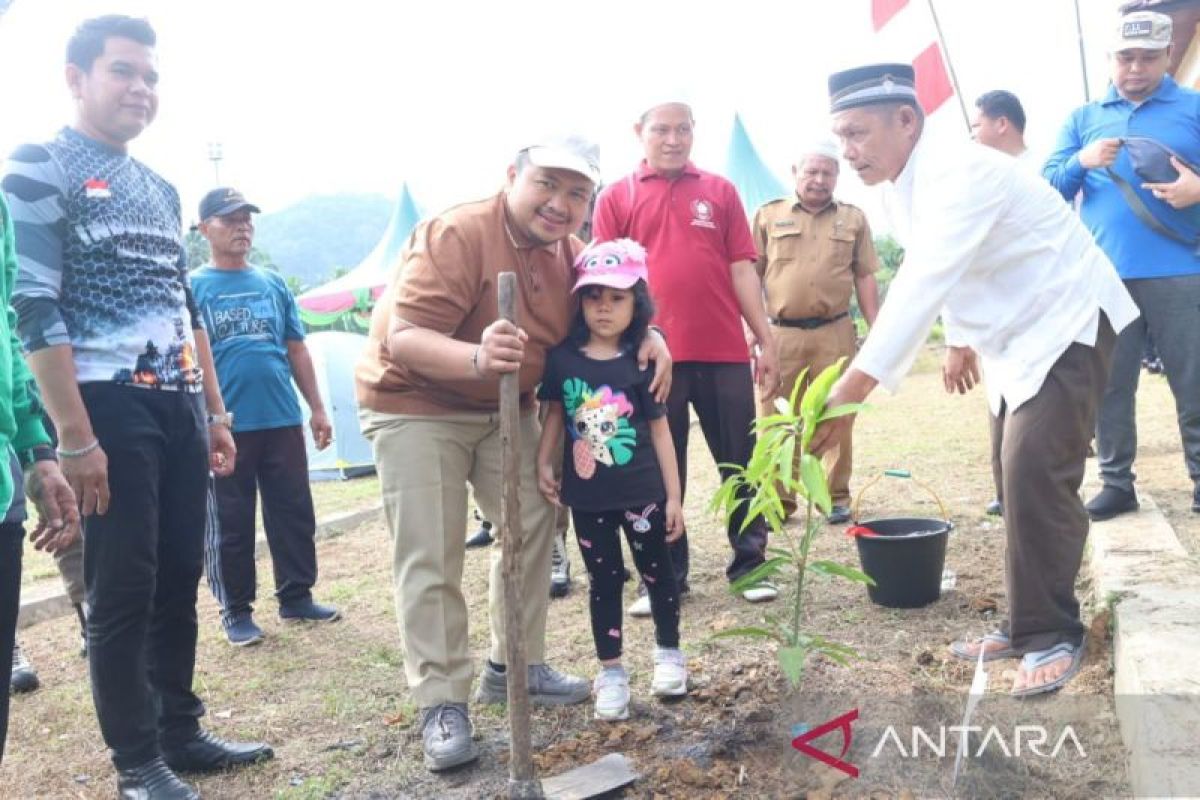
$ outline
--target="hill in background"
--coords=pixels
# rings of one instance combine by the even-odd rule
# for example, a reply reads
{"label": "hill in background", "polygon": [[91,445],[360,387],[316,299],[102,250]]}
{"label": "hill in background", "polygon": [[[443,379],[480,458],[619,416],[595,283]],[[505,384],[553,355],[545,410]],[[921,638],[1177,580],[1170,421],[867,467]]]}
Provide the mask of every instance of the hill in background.
{"label": "hill in background", "polygon": [[346,270],[355,267],[375,246],[386,228],[394,201],[378,194],[338,194],[308,197],[282,210],[259,215],[256,220],[255,247],[269,255],[281,274],[296,277],[303,288],[311,288],[332,279],[339,269]]}

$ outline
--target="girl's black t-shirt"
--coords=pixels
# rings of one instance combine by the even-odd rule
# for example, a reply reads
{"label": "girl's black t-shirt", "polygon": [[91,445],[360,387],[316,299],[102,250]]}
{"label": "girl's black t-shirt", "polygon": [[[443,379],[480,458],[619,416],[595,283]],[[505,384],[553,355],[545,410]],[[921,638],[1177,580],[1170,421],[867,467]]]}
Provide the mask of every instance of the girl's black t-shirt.
{"label": "girl's black t-shirt", "polygon": [[649,389],[654,369],[639,370],[636,356],[625,352],[613,359],[599,360],[588,357],[568,340],[549,351],[538,399],[562,402],[566,429],[561,496],[564,505],[586,512],[642,508],[665,500],[665,486],[649,430],[649,420],[665,416],[665,407],[656,403]]}

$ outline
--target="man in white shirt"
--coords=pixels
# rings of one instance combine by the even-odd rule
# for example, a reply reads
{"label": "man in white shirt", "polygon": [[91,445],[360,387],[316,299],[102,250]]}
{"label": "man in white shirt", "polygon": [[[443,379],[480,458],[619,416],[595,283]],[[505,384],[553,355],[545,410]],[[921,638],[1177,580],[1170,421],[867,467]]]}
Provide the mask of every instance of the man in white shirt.
{"label": "man in white shirt", "polygon": [[[887,63],[835,73],[829,80],[835,133],[842,142],[843,156],[868,185],[887,183],[886,207],[907,254],[865,345],[830,393],[829,406],[860,402],[878,385],[894,391],[914,360],[940,312],[949,345],[970,347],[982,360],[987,373],[989,406],[1003,422],[1002,470],[1007,537],[1006,570],[1009,620],[1005,628],[976,641],[954,643],[952,653],[963,658],[1022,658],[1012,690],[1015,696],[1056,690],[1074,675],[1082,660],[1084,631],[1074,590],[1089,522],[1078,493],[1097,406],[1106,381],[1115,334],[1137,317],[1137,310],[1110,263],[1074,214],[1050,185],[1001,153],[971,143],[927,143],[911,66]],[[854,417],[842,417],[823,423],[811,445],[818,454],[835,443]]]}

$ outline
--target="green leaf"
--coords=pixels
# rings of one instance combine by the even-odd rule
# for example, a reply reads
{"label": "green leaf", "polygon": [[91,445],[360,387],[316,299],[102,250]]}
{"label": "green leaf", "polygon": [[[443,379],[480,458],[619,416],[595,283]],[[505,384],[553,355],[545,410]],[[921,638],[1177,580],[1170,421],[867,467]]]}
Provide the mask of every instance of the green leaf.
{"label": "green leaf", "polygon": [[820,459],[808,453],[804,453],[801,459],[801,480],[806,490],[806,494],[823,514],[829,514],[831,507],[831,499],[823,466]]}
{"label": "green leaf", "polygon": [[819,637],[813,636],[807,645],[810,649],[818,651],[843,665],[851,658],[856,659],[860,658],[859,654],[851,647]]}
{"label": "green leaf", "polygon": [[776,493],[756,493],[752,499],[737,533],[741,535],[754,521],[758,517],[763,517],[772,528],[776,529],[782,525],[784,510],[781,501]]}
{"label": "green leaf", "polygon": [[792,414],[792,407],[786,398],[780,397],[776,397],[773,403],[773,407],[779,412],[778,416],[783,417],[790,417]]}
{"label": "green leaf", "polygon": [[839,576],[863,584],[874,586],[875,582],[871,577],[855,568],[835,562],[826,560],[821,560],[808,563],[807,568],[817,573],[832,576]]}
{"label": "green leaf", "polygon": [[777,654],[778,661],[781,669],[793,689],[798,688],[802,679],[807,651],[802,647],[789,646],[779,648]]}
{"label": "green leaf", "polygon": [[834,661],[842,666],[848,666],[850,657],[845,654],[835,651],[828,650],[824,648],[817,648],[818,652]]}
{"label": "green leaf", "polygon": [[867,407],[867,404],[861,403],[855,404],[844,404],[831,409],[827,409],[821,413],[818,419],[818,423],[831,419],[849,415],[858,414]]}
{"label": "green leaf", "polygon": [[790,435],[780,449],[776,463],[780,481],[794,491],[794,484],[796,438]]}
{"label": "green leaf", "polygon": [[717,513],[723,513],[729,503],[735,496],[738,488],[740,484],[738,476],[735,475],[725,480],[718,488],[711,498],[709,505],[710,512]]}
{"label": "green leaf", "polygon": [[766,560],[748,573],[734,580],[729,587],[730,594],[738,594],[760,583],[781,571],[783,567],[792,563],[791,557],[776,556]]}
{"label": "green leaf", "polygon": [[797,404],[809,373],[809,367],[805,367],[799,374],[790,391],[789,400],[789,409],[795,409],[799,408]]}
{"label": "green leaf", "polygon": [[839,376],[846,359],[843,357],[834,364],[822,371],[812,383],[804,394],[800,404],[800,412],[807,425],[810,420],[815,421],[818,413],[824,408],[829,392]]}
{"label": "green leaf", "polygon": [[760,433],[777,428],[791,428],[795,423],[795,417],[791,415],[784,415],[777,414],[759,418],[755,422],[756,432]]}
{"label": "green leaf", "polygon": [[778,632],[764,628],[753,626],[740,627],[723,629],[712,634],[709,638],[712,639],[736,637],[759,638],[766,638],[778,641],[780,638]]}

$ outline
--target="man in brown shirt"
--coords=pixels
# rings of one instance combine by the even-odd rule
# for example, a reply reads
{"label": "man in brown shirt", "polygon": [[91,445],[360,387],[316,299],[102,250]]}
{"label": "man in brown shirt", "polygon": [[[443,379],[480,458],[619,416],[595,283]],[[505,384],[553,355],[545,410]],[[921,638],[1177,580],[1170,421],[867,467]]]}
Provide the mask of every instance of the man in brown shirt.
{"label": "man in brown shirt", "polygon": [[[469,484],[485,517],[498,520],[501,491],[498,376],[518,371],[523,412],[520,425],[520,513],[524,537],[520,554],[526,592],[521,611],[529,665],[528,682],[531,702],[550,705],[579,703],[591,695],[587,681],[552,670],[543,659],[555,509],[539,494],[534,459],[540,434],[533,393],[542,376],[545,353],[565,338],[572,315],[573,261],[583,244],[572,235],[583,221],[599,176],[597,148],[577,137],[523,149],[508,169],[505,189],[489,199],[457,205],[416,228],[390,285],[373,312],[368,345],[356,371],[362,429],[373,446],[393,548],[393,580],[409,689],[423,712],[425,763],[430,770],[447,769],[478,758],[465,705],[473,676],[467,634],[467,610],[461,589]],[[482,703],[506,701],[504,609],[499,547],[493,549],[490,582],[491,647],[476,697]],[[508,270],[517,273],[519,328],[498,318],[497,277]],[[670,358],[659,335],[651,334],[639,356],[656,360],[655,392],[669,391]]]}
{"label": "man in brown shirt", "polygon": [[[879,265],[868,222],[860,208],[833,199],[839,168],[834,144],[821,142],[806,153],[791,167],[796,181],[796,195],[765,203],[756,213],[752,227],[759,254],[756,267],[763,280],[765,302],[779,350],[782,394],[789,392],[805,366],[813,377],[842,357],[852,358],[856,350],[856,329],[849,315],[850,294],[855,293],[867,325],[873,324],[880,303],[875,275]],[[852,446],[849,433],[830,456],[831,523],[844,523],[849,517]],[[796,510],[795,497],[789,494],[784,501],[788,514]],[[776,413],[770,403],[763,402],[759,411],[764,415]]]}

